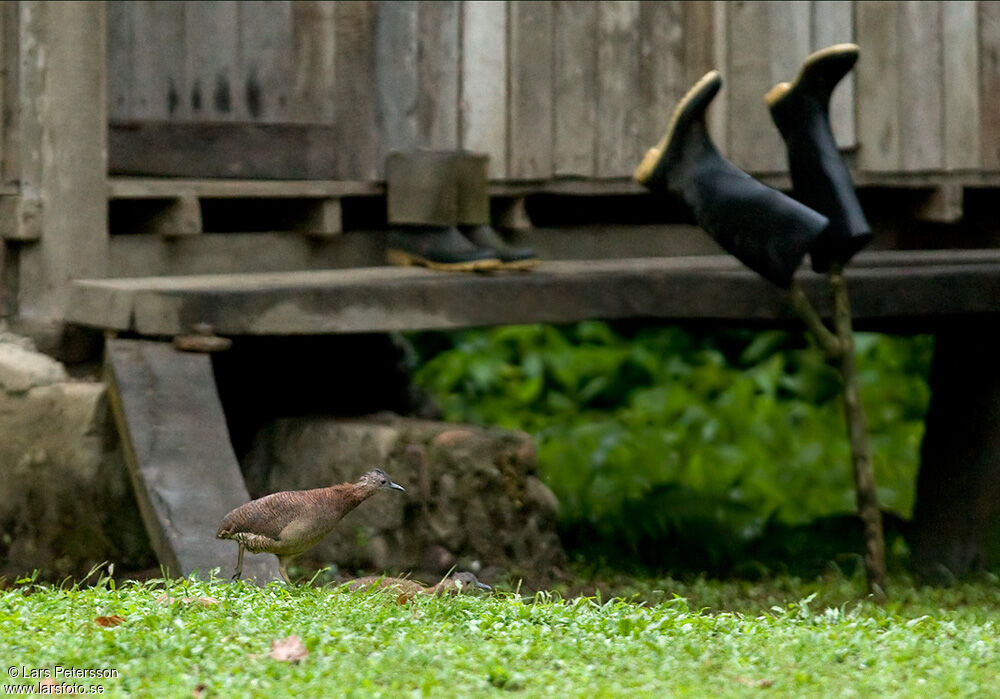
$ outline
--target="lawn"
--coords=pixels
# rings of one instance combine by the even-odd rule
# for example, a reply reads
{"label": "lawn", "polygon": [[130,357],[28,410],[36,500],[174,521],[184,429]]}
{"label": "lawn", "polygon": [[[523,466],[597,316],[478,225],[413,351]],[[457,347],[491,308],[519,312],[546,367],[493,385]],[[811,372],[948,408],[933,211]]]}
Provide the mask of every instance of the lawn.
{"label": "lawn", "polygon": [[29,684],[22,675],[59,666],[117,671],[118,677],[68,680],[76,684],[101,686],[105,695],[203,697],[272,696],[466,696],[514,693],[523,696],[741,696],[764,692],[784,696],[1000,696],[995,676],[1000,665],[1000,588],[994,578],[947,589],[914,588],[907,580],[893,580],[894,600],[884,607],[854,600],[861,581],[835,576],[829,580],[803,581],[785,578],[753,583],[653,580],[618,583],[633,592],[627,598],[522,596],[500,591],[488,597],[398,599],[394,594],[275,584],[262,589],[243,583],[156,580],[144,583],[105,581],[88,589],[25,584],[0,592],[0,635],[5,665],[21,676],[5,683]]}

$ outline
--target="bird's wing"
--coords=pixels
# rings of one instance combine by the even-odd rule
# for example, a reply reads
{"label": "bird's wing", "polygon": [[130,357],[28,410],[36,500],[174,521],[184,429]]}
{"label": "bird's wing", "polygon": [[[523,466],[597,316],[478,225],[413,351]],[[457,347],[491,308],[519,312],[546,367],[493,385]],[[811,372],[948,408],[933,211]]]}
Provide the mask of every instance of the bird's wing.
{"label": "bird's wing", "polygon": [[281,533],[287,525],[302,515],[304,504],[295,491],[274,493],[244,504],[230,512],[223,520],[219,527],[218,537],[231,538],[234,534],[247,533],[263,536],[276,541],[280,539]]}

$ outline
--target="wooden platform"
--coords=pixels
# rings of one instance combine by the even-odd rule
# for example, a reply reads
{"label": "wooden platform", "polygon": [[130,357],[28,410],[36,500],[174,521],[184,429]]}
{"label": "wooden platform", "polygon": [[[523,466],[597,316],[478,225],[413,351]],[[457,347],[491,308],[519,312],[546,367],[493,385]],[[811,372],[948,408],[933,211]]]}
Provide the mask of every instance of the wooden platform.
{"label": "wooden platform", "polygon": [[[546,261],[531,273],[455,274],[412,268],[381,267],[278,273],[88,280],[74,281],[68,320],[82,325],[149,336],[169,336],[188,331],[194,323],[211,323],[221,335],[287,335],[422,330],[539,322],[564,323],[588,319],[646,318],[675,321],[708,320],[739,324],[796,322],[783,293],[726,256],[703,256],[575,261]],[[902,323],[924,332],[950,317],[1000,313],[1000,250],[867,253],[859,256],[849,271],[854,313],[861,327],[884,328]],[[824,314],[830,309],[821,276],[800,271],[804,286]]]}
{"label": "wooden platform", "polygon": [[[208,355],[179,353],[170,344],[135,340],[109,340],[106,352],[106,371],[112,410],[122,439],[126,461],[145,525],[160,563],[171,576],[197,574],[206,579],[214,568],[219,568],[221,577],[229,577],[236,563],[237,547],[234,542],[217,540],[214,536],[223,517],[232,509],[250,500],[230,440]],[[270,555],[250,555],[244,561],[244,577],[264,583],[278,578],[277,558]]]}

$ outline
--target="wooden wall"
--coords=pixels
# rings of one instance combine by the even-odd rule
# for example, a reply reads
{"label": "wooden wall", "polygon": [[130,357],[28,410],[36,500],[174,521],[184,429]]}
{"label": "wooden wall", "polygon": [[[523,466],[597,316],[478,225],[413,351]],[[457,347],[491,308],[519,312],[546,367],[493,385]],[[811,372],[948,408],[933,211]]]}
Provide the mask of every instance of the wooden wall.
{"label": "wooden wall", "polygon": [[727,84],[711,114],[713,132],[722,149],[739,165],[754,173],[783,172],[784,150],[761,97],[775,82],[793,79],[803,57],[816,48],[847,40],[862,46],[862,58],[855,73],[837,91],[832,109],[835,132],[842,147],[857,148],[858,169],[873,173],[1000,169],[1000,2],[951,1],[861,2],[830,0],[759,2],[518,1],[351,2],[291,1],[108,2],[109,111],[112,122],[143,121],[295,123],[333,126],[346,180],[378,179],[385,154],[392,148],[465,148],[490,153],[493,178],[518,180],[573,176],[602,179],[628,177],[646,148],[660,138],[674,104],[696,78],[715,66],[721,69]]}

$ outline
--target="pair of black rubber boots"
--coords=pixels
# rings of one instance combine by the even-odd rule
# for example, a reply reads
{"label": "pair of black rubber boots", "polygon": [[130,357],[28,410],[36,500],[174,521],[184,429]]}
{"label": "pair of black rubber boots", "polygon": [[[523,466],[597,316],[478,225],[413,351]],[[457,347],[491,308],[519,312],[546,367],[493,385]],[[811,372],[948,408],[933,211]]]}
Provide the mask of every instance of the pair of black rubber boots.
{"label": "pair of black rubber boots", "polygon": [[787,289],[806,252],[810,255],[813,268],[820,273],[844,264],[873,238],[856,195],[850,173],[837,148],[829,123],[829,101],[834,88],[856,63],[860,49],[854,44],[838,44],[809,55],[793,83],[779,83],[764,98],[786,144],[794,198],[764,185],[722,157],[710,139],[705,117],[706,110],[723,83],[717,70],[707,74],[688,91],[675,110],[663,140],[648,152],[634,173],[635,179],[651,190],[679,196],[693,211],[696,220],[723,248],[772,283]]}
{"label": "pair of black rubber boots", "polygon": [[388,237],[387,262],[398,265],[416,265],[447,271],[527,270],[536,265],[539,260],[531,249],[510,247],[490,225],[490,201],[488,189],[488,155],[463,151],[391,152],[386,161],[387,201],[388,222],[393,228]]}

